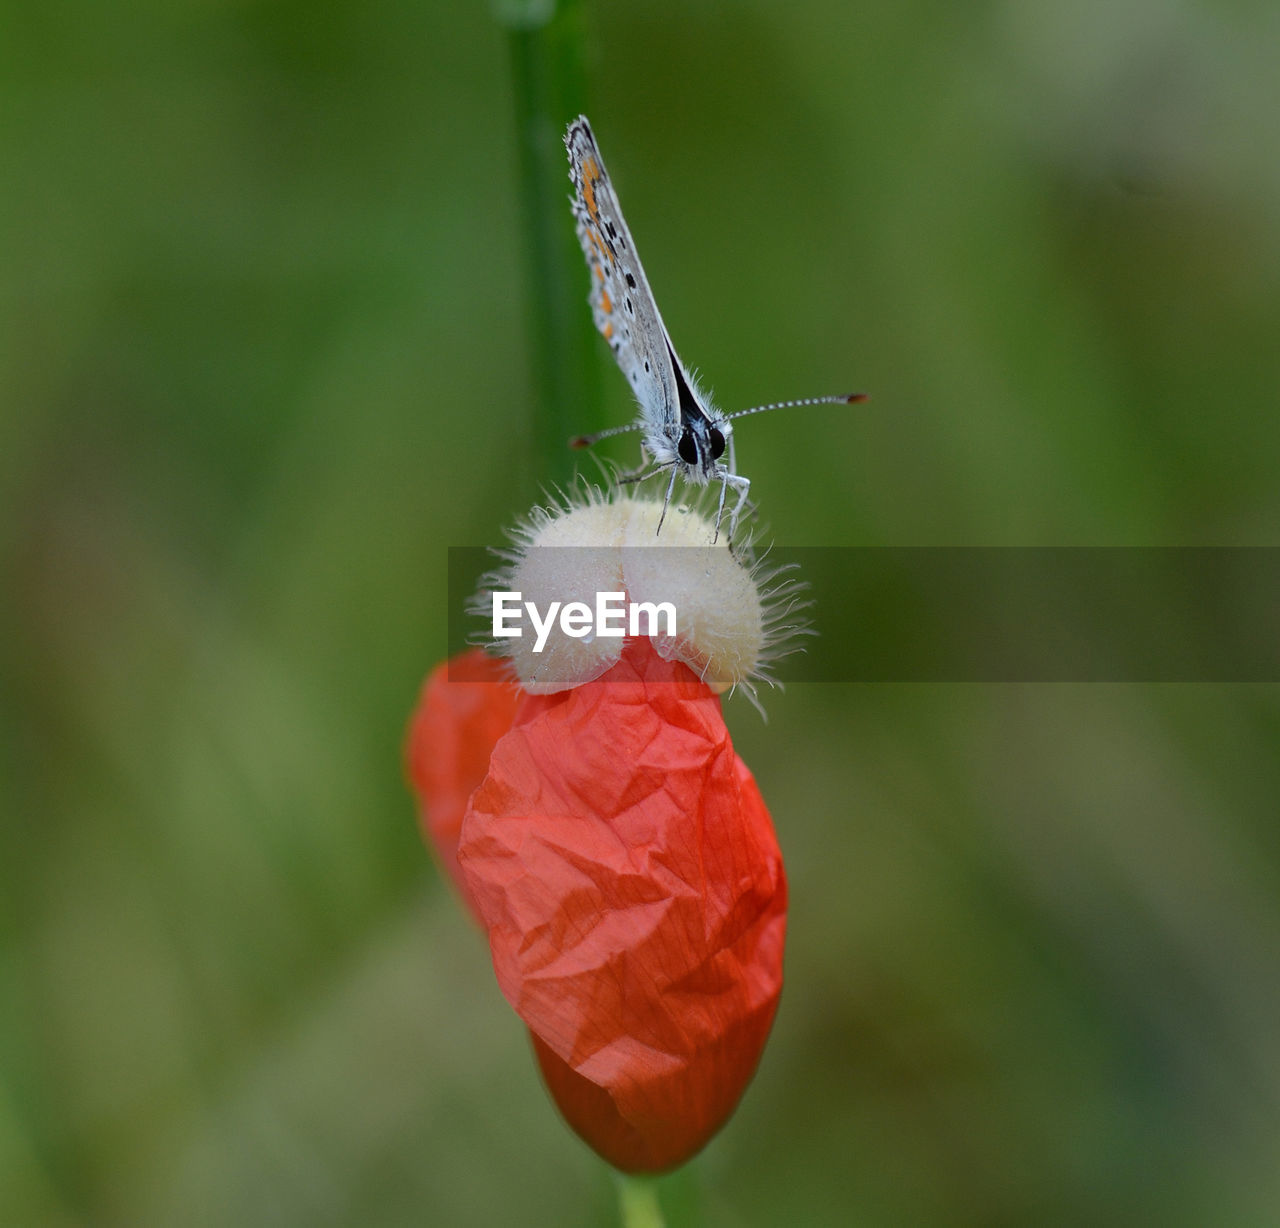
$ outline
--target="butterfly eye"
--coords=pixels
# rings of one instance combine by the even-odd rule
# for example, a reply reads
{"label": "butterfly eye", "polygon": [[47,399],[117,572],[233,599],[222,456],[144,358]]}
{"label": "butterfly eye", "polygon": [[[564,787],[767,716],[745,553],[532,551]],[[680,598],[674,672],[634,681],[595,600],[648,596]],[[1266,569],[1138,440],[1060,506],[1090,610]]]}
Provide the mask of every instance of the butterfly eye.
{"label": "butterfly eye", "polygon": [[677,449],[680,458],[685,464],[693,465],[698,462],[698,451],[691,431],[686,427],[681,435]]}
{"label": "butterfly eye", "polygon": [[724,436],[719,430],[713,427],[709,432],[709,438],[711,454],[713,459],[718,459],[723,453],[725,449],[726,443]]}

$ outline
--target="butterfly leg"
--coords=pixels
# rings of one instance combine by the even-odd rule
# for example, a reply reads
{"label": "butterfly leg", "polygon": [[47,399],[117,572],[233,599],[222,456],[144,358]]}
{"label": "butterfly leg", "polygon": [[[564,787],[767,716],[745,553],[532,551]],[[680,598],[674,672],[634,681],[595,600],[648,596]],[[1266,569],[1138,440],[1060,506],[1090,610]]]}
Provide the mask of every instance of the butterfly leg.
{"label": "butterfly leg", "polygon": [[723,517],[727,491],[731,484],[737,492],[737,499],[730,514],[729,537],[731,547],[733,538],[736,532],[737,524],[750,488],[750,480],[726,468],[722,476],[722,483],[717,513],[715,534],[713,538],[713,545],[718,539],[720,527]]}
{"label": "butterfly leg", "polygon": [[648,451],[642,445],[640,450],[641,454],[641,465],[633,472],[617,476],[616,480],[619,485],[631,484],[644,480],[660,471],[661,466],[649,467],[650,459]]}
{"label": "butterfly leg", "polygon": [[[739,517],[745,505],[751,481],[737,474],[736,463],[735,437],[730,433],[727,440],[728,448],[728,460],[727,467],[728,473],[723,482],[717,520],[717,537],[724,504],[727,486],[733,485],[738,492],[738,498],[730,516],[729,541],[731,551]],[[753,510],[754,505],[747,505],[749,510]]]}
{"label": "butterfly leg", "polygon": [[657,465],[648,469],[642,468],[634,472],[618,476],[616,480],[619,485],[628,485],[643,481],[663,471],[668,466],[662,465]]}
{"label": "butterfly leg", "polygon": [[660,516],[655,536],[659,535],[671,500],[678,471],[678,469],[673,463],[671,476],[666,493],[662,512]]}
{"label": "butterfly leg", "polygon": [[[673,464],[674,462],[656,463],[649,467],[650,458],[648,452],[642,448],[642,465],[633,472],[616,477],[618,485],[625,485],[634,484],[645,480],[662,472]],[[668,494],[668,502],[670,497],[670,488]]]}

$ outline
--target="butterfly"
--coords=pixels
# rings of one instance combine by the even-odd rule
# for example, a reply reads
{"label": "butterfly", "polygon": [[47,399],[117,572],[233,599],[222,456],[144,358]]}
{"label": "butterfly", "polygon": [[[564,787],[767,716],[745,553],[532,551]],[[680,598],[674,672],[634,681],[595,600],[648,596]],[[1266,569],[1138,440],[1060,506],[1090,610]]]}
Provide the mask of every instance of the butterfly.
{"label": "butterfly", "polygon": [[565,139],[574,191],[573,208],[577,235],[588,264],[591,280],[590,302],[596,327],[608,343],[639,404],[638,421],[571,440],[574,447],[587,447],[606,437],[634,430],[642,431],[645,465],[622,481],[639,481],[670,471],[658,533],[663,525],[678,476],[695,485],[721,484],[714,532],[717,541],[730,487],[737,494],[729,515],[729,541],[733,536],[750,488],[750,480],[736,471],[732,421],[748,415],[779,408],[864,401],[861,393],[778,402],[727,414],[715,407],[679,358],[663,322],[588,120],[582,115],[569,125]]}

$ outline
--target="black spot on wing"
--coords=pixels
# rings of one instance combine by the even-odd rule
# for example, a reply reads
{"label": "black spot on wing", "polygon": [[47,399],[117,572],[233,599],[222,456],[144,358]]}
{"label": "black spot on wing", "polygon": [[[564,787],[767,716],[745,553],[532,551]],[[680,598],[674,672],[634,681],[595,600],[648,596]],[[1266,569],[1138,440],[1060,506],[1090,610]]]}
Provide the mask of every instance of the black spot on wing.
{"label": "black spot on wing", "polygon": [[707,414],[698,401],[684,377],[680,365],[673,352],[668,346],[668,351],[676,381],[682,422],[700,419],[709,421]]}

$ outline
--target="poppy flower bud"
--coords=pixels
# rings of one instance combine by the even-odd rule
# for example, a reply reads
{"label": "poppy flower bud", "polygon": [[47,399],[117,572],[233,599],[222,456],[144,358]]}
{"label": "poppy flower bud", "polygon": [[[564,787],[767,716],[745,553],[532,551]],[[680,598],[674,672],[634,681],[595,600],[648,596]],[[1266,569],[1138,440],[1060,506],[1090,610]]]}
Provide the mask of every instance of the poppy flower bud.
{"label": "poppy flower bud", "polygon": [[[782,640],[797,628],[780,624],[797,608],[791,599],[797,588],[735,555],[724,538],[714,545],[714,526],[691,508],[672,508],[663,521],[663,502],[644,498],[617,497],[533,514],[529,524],[516,530],[518,545],[507,566],[486,577],[490,587],[512,591],[544,610],[576,601],[591,607],[600,593],[623,592],[635,603],[669,603],[680,612],[675,632],[660,626],[649,633],[661,657],[686,662],[717,694],[739,686],[753,699],[757,680],[768,680],[768,667]],[[508,658],[522,686],[533,693],[554,693],[599,677],[620,659],[622,638],[596,634],[575,638],[560,625],[542,641],[526,633],[494,646]],[[487,613],[487,593],[475,605],[476,613]]]}
{"label": "poppy flower bud", "polygon": [[419,821],[424,839],[474,915],[479,918],[459,869],[456,853],[462,822],[470,796],[486,775],[493,745],[508,731],[523,693],[509,678],[504,665],[477,647],[435,667],[423,686],[406,738],[405,757],[410,784],[419,801]]}
{"label": "poppy flower bud", "polygon": [[[781,993],[787,893],[782,860],[770,818],[752,775],[733,749],[716,692],[685,662],[691,660],[714,673],[725,665],[723,629],[736,618],[759,629],[770,625],[763,602],[743,621],[738,611],[716,621],[706,559],[698,559],[703,601],[721,639],[658,643],[646,636],[625,637],[601,672],[573,653],[563,658],[576,680],[561,687],[544,673],[537,693],[523,695],[510,683],[459,682],[438,668],[429,679],[409,734],[411,777],[428,816],[425,829],[486,930],[499,988],[529,1029],[545,1084],[571,1127],[604,1158],[625,1172],[660,1172],[690,1159],[726,1121],[755,1072]],[[597,526],[649,515],[642,499],[589,506]],[[454,828],[460,792],[475,780],[459,829]],[[722,546],[730,566],[750,576]],[[758,662],[768,638],[752,649]]]}

